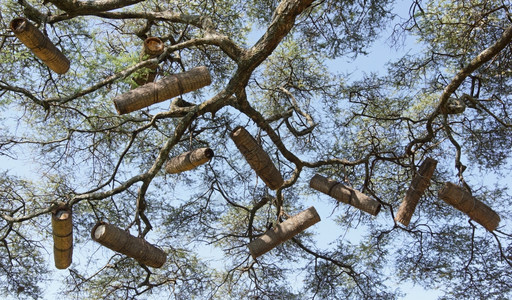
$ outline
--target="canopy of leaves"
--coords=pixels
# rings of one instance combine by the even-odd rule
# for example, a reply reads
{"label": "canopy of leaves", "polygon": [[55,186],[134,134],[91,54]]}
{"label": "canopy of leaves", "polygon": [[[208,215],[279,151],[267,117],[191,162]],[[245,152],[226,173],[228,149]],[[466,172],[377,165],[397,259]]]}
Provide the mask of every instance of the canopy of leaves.
{"label": "canopy of leaves", "polygon": [[[399,285],[405,281],[438,292],[442,299],[512,299],[512,240],[510,187],[512,135],[512,8],[509,0],[342,1],[328,0],[175,1],[139,0],[5,0],[0,3],[0,162],[0,297],[43,298],[56,290],[67,298],[102,299],[340,299],[397,299],[404,294]],[[156,81],[206,65],[213,81],[207,87],[119,116],[112,100],[137,86],[133,78],[152,71],[156,64]],[[160,268],[151,268],[91,241],[91,228],[99,221],[109,222],[165,251],[168,261]],[[68,72],[59,76],[17,39],[9,22],[22,16],[37,27],[72,62]],[[247,244],[313,204],[317,207],[322,221],[257,258],[251,257]],[[238,150],[229,135],[238,126],[244,126],[271,159],[285,181],[277,190],[268,189]],[[444,182],[453,182],[493,209],[501,218],[498,228],[492,232],[437,197]],[[73,262],[67,270],[54,269],[51,210],[64,201],[73,211]],[[375,217],[310,188],[308,182],[316,172],[370,196],[383,207]],[[398,209],[420,165],[428,156],[439,161],[433,177],[419,202],[408,227],[394,220]],[[212,148],[215,155],[208,163],[178,174],[166,174],[164,165],[170,158],[203,146]],[[386,71],[355,76],[357,58],[367,55],[386,62]],[[158,36],[165,44],[164,52],[156,58],[141,54],[145,38]],[[388,52],[414,44],[412,50],[395,60],[388,59]],[[392,44],[374,44],[391,35]],[[408,7],[407,15],[401,15],[393,8]]]}

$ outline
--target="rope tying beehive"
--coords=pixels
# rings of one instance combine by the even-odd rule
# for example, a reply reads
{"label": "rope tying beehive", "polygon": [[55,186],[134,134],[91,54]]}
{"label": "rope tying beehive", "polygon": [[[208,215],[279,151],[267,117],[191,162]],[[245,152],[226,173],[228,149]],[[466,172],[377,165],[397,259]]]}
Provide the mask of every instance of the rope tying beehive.
{"label": "rope tying beehive", "polygon": [[66,204],[62,203],[52,210],[52,229],[54,244],[54,260],[56,268],[61,269],[66,269],[71,263],[73,250],[72,211]]}
{"label": "rope tying beehive", "polygon": [[91,232],[92,239],[112,250],[126,255],[145,265],[157,268],[161,267],[166,262],[166,254],[160,249],[149,243],[144,239],[133,236],[127,231],[120,229],[113,225],[103,222],[98,222],[93,228]]}
{"label": "rope tying beehive", "polygon": [[269,156],[251,135],[241,126],[235,128],[231,134],[231,137],[238,149],[245,158],[251,167],[270,189],[277,190],[284,182],[283,178],[271,160]]}
{"label": "rope tying beehive", "polygon": [[435,169],[437,165],[437,161],[430,158],[426,158],[424,162],[420,166],[417,173],[414,177],[408,190],[400,206],[396,215],[395,220],[401,223],[406,226],[408,226],[413,215],[419,200],[423,194],[430,184],[430,180],[433,175]]}
{"label": "rope tying beehive", "polygon": [[192,169],[209,161],[214,155],[213,149],[208,148],[200,148],[187,152],[183,153],[178,156],[171,158],[166,164],[165,169],[167,173],[173,174],[183,172]]}
{"label": "rope tying beehive", "polygon": [[131,90],[114,98],[115,107],[119,114],[126,114],[149,106],[198,89],[208,85],[211,83],[211,78],[208,70],[205,66],[201,66],[182,73],[167,76],[156,82],[151,82],[137,88]]}
{"label": "rope tying beehive", "polygon": [[16,18],[11,21],[10,26],[11,29],[18,39],[26,46],[53,71],[59,74],[64,74],[69,70],[70,62],[58,48],[53,43],[25,18]]}
{"label": "rope tying beehive", "polygon": [[256,258],[262,255],[281,244],[320,221],[321,220],[314,206],[307,209],[277,225],[275,228],[269,229],[266,233],[249,243],[248,246],[250,252],[253,258]]}
{"label": "rope tying beehive", "polygon": [[439,192],[438,194],[441,199],[467,215],[473,220],[484,226],[487,230],[492,231],[498,227],[500,220],[500,216],[488,206],[475,198],[466,190],[448,181]]}
{"label": "rope tying beehive", "polygon": [[339,182],[329,179],[318,174],[316,174],[310,181],[310,187],[314,189],[330,196],[335,199],[339,202],[343,202],[368,213],[375,216],[378,214],[381,208],[381,204],[377,201],[362,193],[358,191],[346,186]]}

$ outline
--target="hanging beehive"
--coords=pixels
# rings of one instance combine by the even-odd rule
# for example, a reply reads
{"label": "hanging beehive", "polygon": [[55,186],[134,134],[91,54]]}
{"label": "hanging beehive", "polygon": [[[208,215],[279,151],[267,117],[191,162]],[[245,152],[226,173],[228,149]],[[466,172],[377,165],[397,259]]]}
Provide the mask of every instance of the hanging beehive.
{"label": "hanging beehive", "polygon": [[319,215],[314,207],[311,207],[290,218],[270,229],[265,233],[248,244],[249,251],[254,259],[262,255],[281,244],[320,221]]}
{"label": "hanging beehive", "polygon": [[339,182],[329,179],[318,174],[316,174],[310,181],[310,187],[316,190],[326,194],[334,198],[339,202],[343,202],[375,216],[378,214],[381,208],[381,204],[377,201],[362,193],[358,191],[346,186]]}
{"label": "hanging beehive", "polygon": [[488,206],[475,198],[466,190],[448,181],[438,193],[439,198],[466,214],[473,220],[485,227],[487,230],[492,231],[498,227],[500,220],[500,216]]}
{"label": "hanging beehive", "polygon": [[171,158],[166,164],[165,169],[167,173],[173,174],[182,172],[190,170],[209,161],[214,155],[213,149],[208,148],[200,148],[187,152],[183,153],[178,156]]}
{"label": "hanging beehive", "polygon": [[61,269],[66,269],[71,263],[73,250],[72,211],[66,204],[62,203],[52,210],[52,231],[54,243],[54,260],[56,268]]}
{"label": "hanging beehive", "polygon": [[127,231],[120,229],[113,225],[103,222],[98,222],[93,228],[91,232],[92,239],[112,250],[126,255],[145,265],[157,268],[161,267],[166,262],[166,254],[160,249],[149,243],[144,239],[133,236]]}
{"label": "hanging beehive", "polygon": [[430,180],[432,176],[437,165],[437,161],[430,158],[426,158],[424,162],[420,166],[417,173],[414,177],[408,190],[401,204],[395,217],[395,220],[401,223],[406,226],[408,226],[413,215],[419,200],[423,194],[430,184]]}
{"label": "hanging beehive", "polygon": [[18,39],[26,46],[53,71],[59,74],[64,74],[69,70],[70,62],[58,48],[44,35],[32,24],[26,18],[16,18],[11,21],[10,26],[11,29]]}
{"label": "hanging beehive", "polygon": [[[162,40],[157,37],[150,37],[145,39],[142,53],[141,58],[143,60],[151,59],[157,57],[163,53],[164,49],[164,44]],[[154,81],[157,72],[158,64],[153,64],[143,68],[138,72],[134,75],[133,80],[140,86]]]}
{"label": "hanging beehive", "polygon": [[251,135],[244,128],[239,126],[234,129],[231,134],[231,137],[238,149],[245,158],[251,167],[270,189],[277,190],[285,181],[271,160],[269,156]]}
{"label": "hanging beehive", "polygon": [[131,90],[114,98],[115,107],[119,114],[124,114],[129,113],[172,98],[179,95],[196,90],[211,83],[211,78],[208,70],[205,66],[201,66],[182,73],[167,76],[156,82],[151,82],[137,88]]}

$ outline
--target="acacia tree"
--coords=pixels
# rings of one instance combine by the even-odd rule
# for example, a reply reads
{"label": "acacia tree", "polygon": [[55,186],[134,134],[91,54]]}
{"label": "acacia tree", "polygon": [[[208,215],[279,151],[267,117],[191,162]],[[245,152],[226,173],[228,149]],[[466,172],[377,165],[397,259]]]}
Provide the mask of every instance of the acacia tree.
{"label": "acacia tree", "polygon": [[[4,295],[38,298],[55,276],[52,258],[51,210],[64,201],[73,211],[73,263],[65,272],[61,293],[78,298],[150,298],[152,294],[174,298],[336,299],[397,298],[401,293],[398,282],[407,281],[443,292],[446,299],[501,299],[512,296],[512,239],[509,216],[512,199],[507,192],[510,170],[512,25],[510,2],[497,0],[431,1],[409,3],[409,19],[394,18],[391,1],[284,0],[280,1],[168,1],[113,0],[91,1],[51,0],[46,1],[10,0],[1,2],[0,103],[2,109],[0,151],[5,165],[1,181],[0,229],[1,291]],[[211,86],[120,116],[111,100],[137,86],[136,78],[155,70],[157,80],[205,65],[211,77]],[[332,207],[338,227],[327,233],[337,242],[328,247],[317,246],[317,232],[309,229],[258,258],[252,258],[246,245],[304,208],[323,202]],[[384,28],[394,28],[395,48],[403,36],[417,39],[419,51],[389,62],[386,75],[370,74],[356,80],[331,67],[338,60],[366,55]],[[160,268],[152,268],[91,241],[91,229],[98,221],[106,221],[152,243],[166,253],[168,261]],[[12,19],[24,16],[55,44],[72,63],[66,74],[57,74],[27,49],[9,28]],[[270,157],[285,181],[272,191],[251,168],[229,136],[236,127],[243,125]],[[498,229],[490,231],[439,199],[438,192],[446,181],[456,183],[474,198],[489,205],[501,218]],[[380,202],[381,211],[375,217],[310,189],[308,183],[315,173],[334,179]],[[422,162],[429,157],[439,161],[430,184],[420,200],[408,226],[395,221],[396,212]],[[196,169],[176,174],[167,174],[164,167],[169,158],[194,149],[211,147],[216,157]],[[145,38],[159,37],[165,45],[163,53],[149,57],[140,55]],[[213,263],[205,252],[219,250]],[[348,230],[356,230],[359,237],[346,237]]]}

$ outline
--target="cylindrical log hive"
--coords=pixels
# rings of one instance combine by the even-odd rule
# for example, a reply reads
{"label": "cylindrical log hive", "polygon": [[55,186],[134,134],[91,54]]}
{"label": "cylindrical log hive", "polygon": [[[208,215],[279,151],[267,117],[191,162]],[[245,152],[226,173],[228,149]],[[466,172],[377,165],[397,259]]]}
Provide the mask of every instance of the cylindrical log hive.
{"label": "cylindrical log hive", "polygon": [[395,220],[401,223],[406,226],[408,226],[413,215],[419,200],[423,194],[430,184],[430,180],[432,176],[437,165],[437,161],[430,158],[426,158],[424,162],[419,166],[418,173],[414,176],[410,186],[401,204],[395,217]]}
{"label": "cylindrical log hive", "polygon": [[172,98],[179,95],[196,90],[211,83],[211,78],[208,69],[204,66],[197,67],[185,72],[168,76],[156,82],[151,82],[118,96],[113,100],[116,108],[119,114],[124,114],[129,113]]}
{"label": "cylindrical log hive", "polygon": [[170,159],[166,164],[165,169],[167,173],[173,174],[182,172],[190,170],[209,161],[214,155],[213,150],[209,148],[199,148],[179,155]]}
{"label": "cylindrical log hive", "polygon": [[72,262],[73,245],[72,224],[72,213],[70,208],[66,204],[62,204],[52,211],[52,228],[54,244],[54,260],[56,268],[61,269],[66,269]]}
{"label": "cylindrical log hive", "polygon": [[377,201],[362,193],[358,191],[346,186],[339,182],[329,179],[318,174],[316,174],[310,181],[310,187],[316,190],[326,194],[334,198],[339,202],[343,202],[375,216],[378,214],[381,208],[381,204]]}
{"label": "cylindrical log hive", "polygon": [[[149,37],[145,39],[142,54],[142,60],[154,58],[162,54],[164,50],[164,44],[162,40],[157,37]],[[137,72],[132,79],[140,86],[148,83],[153,82],[156,76],[156,71],[158,67],[158,64],[155,64],[142,68],[141,72]]]}
{"label": "cylindrical log hive", "polygon": [[103,222],[98,222],[93,228],[91,232],[92,239],[112,250],[126,255],[145,265],[157,268],[161,267],[166,262],[166,254],[160,249],[149,243],[144,239],[133,236],[127,231],[120,229],[113,225]]}
{"label": "cylindrical log hive", "polygon": [[320,217],[314,207],[311,207],[275,226],[275,228],[269,229],[266,233],[249,243],[248,248],[253,258],[256,258],[262,255],[281,244],[320,221]]}
{"label": "cylindrical log hive", "polygon": [[32,24],[26,18],[16,18],[11,21],[10,25],[11,29],[18,39],[26,46],[53,71],[59,74],[64,74],[69,70],[70,62],[58,48]]}
{"label": "cylindrical log hive", "polygon": [[231,137],[238,149],[245,158],[251,167],[270,189],[277,190],[285,181],[271,160],[269,156],[251,135],[242,127],[236,127],[231,134]]}
{"label": "cylindrical log hive", "polygon": [[490,231],[494,230],[498,227],[500,220],[500,216],[488,206],[475,198],[466,190],[448,181],[439,192],[438,194],[440,198],[457,209],[461,211]]}

